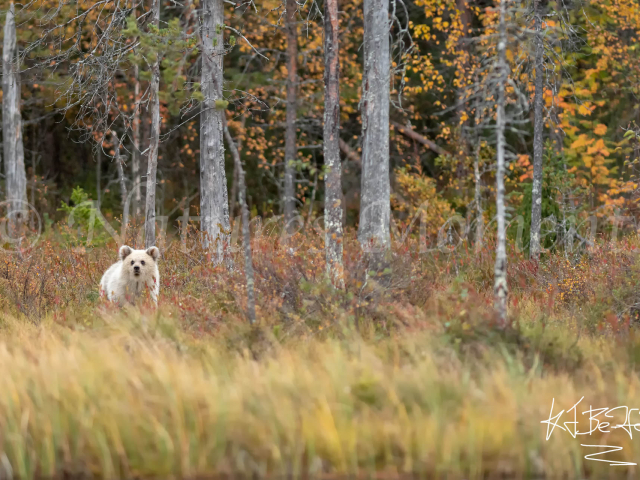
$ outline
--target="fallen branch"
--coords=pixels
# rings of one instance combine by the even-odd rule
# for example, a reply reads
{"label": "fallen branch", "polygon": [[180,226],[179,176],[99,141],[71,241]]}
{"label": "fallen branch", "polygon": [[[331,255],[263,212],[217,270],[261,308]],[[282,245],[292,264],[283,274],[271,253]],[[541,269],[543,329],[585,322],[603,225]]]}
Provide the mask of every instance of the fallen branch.
{"label": "fallen branch", "polygon": [[359,154],[349,146],[346,142],[339,138],[339,146],[340,150],[344,153],[349,160],[361,166],[361,158]]}
{"label": "fallen branch", "polygon": [[394,128],[395,128],[403,134],[412,139],[420,143],[440,155],[446,155],[450,153],[448,152],[437,145],[437,144],[412,130],[410,127],[404,126],[397,122],[391,122]]}

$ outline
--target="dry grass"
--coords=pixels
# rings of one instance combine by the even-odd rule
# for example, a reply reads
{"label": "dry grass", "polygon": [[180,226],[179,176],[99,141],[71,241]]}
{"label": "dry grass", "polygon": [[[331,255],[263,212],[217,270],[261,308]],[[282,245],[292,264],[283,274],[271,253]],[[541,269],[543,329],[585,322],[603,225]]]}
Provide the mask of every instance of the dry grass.
{"label": "dry grass", "polygon": [[[311,476],[351,474],[389,476],[412,473],[451,478],[519,477],[610,478],[637,474],[637,468],[584,460],[587,451],[579,443],[621,445],[624,449],[605,458],[634,462],[639,457],[640,445],[621,429],[575,439],[558,429],[547,442],[545,424],[554,397],[556,409],[568,409],[584,395],[579,412],[593,407],[640,406],[640,339],[634,327],[637,279],[640,273],[631,242],[620,254],[602,248],[573,262],[552,256],[535,276],[525,260],[511,262],[513,326],[505,332],[494,329],[486,278],[490,265],[490,254],[419,258],[408,251],[397,251],[390,290],[363,293],[354,246],[347,248],[348,292],[336,295],[321,282],[322,253],[314,239],[306,239],[299,253],[291,255],[270,244],[255,245],[260,327],[251,330],[243,321],[242,273],[210,269],[198,251],[183,255],[175,247],[167,250],[161,270],[163,294],[158,311],[146,307],[117,310],[99,301],[95,293],[100,274],[112,260],[112,246],[76,253],[51,240],[24,260],[6,255],[0,281],[4,314],[0,320],[0,475],[27,478],[84,475],[106,478],[139,477],[196,477],[239,474]],[[580,426],[588,429],[588,417],[582,417]]]}

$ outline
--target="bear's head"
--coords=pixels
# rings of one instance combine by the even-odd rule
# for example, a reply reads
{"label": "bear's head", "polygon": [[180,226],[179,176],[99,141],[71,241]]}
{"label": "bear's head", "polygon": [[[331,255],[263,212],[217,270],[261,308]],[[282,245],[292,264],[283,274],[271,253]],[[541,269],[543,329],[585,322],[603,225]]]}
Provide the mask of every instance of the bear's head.
{"label": "bear's head", "polygon": [[157,260],[160,254],[159,250],[156,246],[151,247],[146,250],[135,250],[125,245],[120,248],[119,253],[121,259],[123,263],[123,270],[127,273],[130,278],[136,278],[145,279],[151,277],[155,270]]}

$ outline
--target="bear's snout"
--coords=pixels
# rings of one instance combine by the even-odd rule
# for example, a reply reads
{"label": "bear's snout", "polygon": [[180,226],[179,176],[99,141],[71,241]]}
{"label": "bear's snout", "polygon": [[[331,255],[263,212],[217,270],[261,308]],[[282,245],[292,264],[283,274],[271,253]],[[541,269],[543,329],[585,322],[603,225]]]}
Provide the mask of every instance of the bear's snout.
{"label": "bear's snout", "polygon": [[136,276],[140,274],[140,266],[136,265],[135,267],[134,265],[134,275],[136,275]]}

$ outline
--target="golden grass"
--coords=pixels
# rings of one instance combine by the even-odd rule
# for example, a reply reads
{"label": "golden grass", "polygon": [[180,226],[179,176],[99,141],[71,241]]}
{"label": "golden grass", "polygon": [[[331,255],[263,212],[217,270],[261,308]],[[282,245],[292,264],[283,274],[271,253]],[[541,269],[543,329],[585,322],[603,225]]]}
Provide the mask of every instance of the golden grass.
{"label": "golden grass", "polygon": [[[585,451],[566,432],[556,432],[545,442],[546,427],[539,422],[547,418],[553,397],[557,408],[567,409],[586,394],[586,406],[640,405],[640,379],[635,371],[618,367],[630,359],[613,342],[596,344],[590,339],[578,340],[585,351],[598,350],[602,357],[586,363],[572,374],[546,371],[537,356],[530,362],[504,348],[486,349],[467,355],[458,353],[435,334],[419,333],[373,342],[352,337],[339,340],[293,342],[284,347],[265,338],[270,347],[257,359],[248,351],[231,351],[215,340],[199,341],[180,332],[167,311],[155,314],[132,311],[113,316],[104,313],[104,325],[91,331],[75,331],[51,325],[37,327],[5,319],[0,349],[0,470],[25,478],[87,473],[104,478],[143,476],[199,477],[220,474],[294,475],[361,474],[395,475],[414,472],[457,478],[482,478],[492,475],[570,477],[592,474],[601,479],[630,470],[584,459]],[[595,434],[581,443],[622,445],[625,450],[608,458],[631,461],[639,455],[638,443],[620,430],[609,436]]]}

